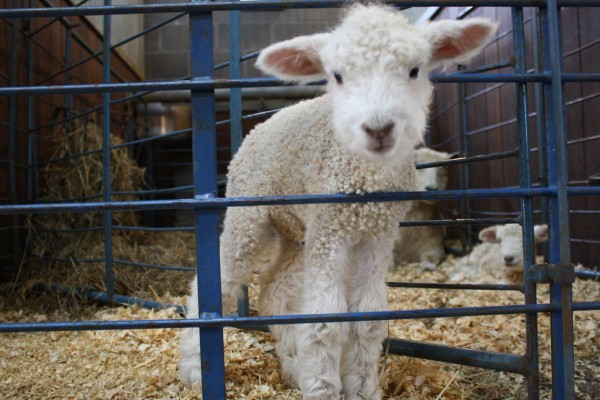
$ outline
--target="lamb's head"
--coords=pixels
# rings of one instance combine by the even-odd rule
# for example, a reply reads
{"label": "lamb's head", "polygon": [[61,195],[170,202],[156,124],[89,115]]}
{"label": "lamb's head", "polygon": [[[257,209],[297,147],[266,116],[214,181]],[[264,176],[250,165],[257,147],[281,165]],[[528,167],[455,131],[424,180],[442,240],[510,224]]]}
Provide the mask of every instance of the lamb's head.
{"label": "lamb's head", "polygon": [[[500,258],[499,263],[504,265],[508,268],[519,270],[523,270],[523,250],[522,229],[520,225],[516,224],[507,224],[505,225],[498,225],[483,229],[479,234],[479,239],[484,242],[493,243],[499,243],[500,247]],[[548,240],[548,225],[534,225],[534,237],[535,243],[540,243]]]}
{"label": "lamb's head", "polygon": [[[446,190],[448,179],[448,174],[447,167],[438,167],[419,169],[417,171],[417,191],[429,191]],[[425,147],[416,149],[415,154],[415,161],[418,163],[428,163],[448,160],[454,155],[445,152],[441,152]],[[435,203],[431,201],[424,201],[427,203]]]}
{"label": "lamb's head", "polygon": [[390,7],[379,5],[355,5],[348,9],[340,24],[331,32],[299,37],[271,45],[262,51],[256,65],[265,72],[287,81],[305,83],[327,79],[333,112],[332,119],[336,138],[349,150],[359,155],[375,161],[403,160],[422,139],[432,92],[432,85],[428,78],[429,71],[436,66],[466,61],[479,52],[496,30],[497,24],[485,19],[473,19],[458,21],[441,21],[419,26],[411,26],[402,14]]}

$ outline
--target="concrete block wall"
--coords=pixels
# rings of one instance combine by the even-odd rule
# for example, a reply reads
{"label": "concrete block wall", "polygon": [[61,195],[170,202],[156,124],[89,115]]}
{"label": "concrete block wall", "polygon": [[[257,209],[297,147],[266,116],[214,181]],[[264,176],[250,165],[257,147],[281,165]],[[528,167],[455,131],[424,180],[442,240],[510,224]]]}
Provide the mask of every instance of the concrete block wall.
{"label": "concrete block wall", "polygon": [[[274,42],[305,34],[315,33],[328,29],[338,21],[339,9],[315,9],[313,10],[292,10],[257,12],[243,12],[241,18],[241,44],[242,54],[250,53],[261,49]],[[174,79],[186,76],[189,72],[189,31],[189,21],[187,15],[147,35],[145,41],[146,80],[161,80]],[[229,16],[227,12],[218,12],[214,14],[215,63],[219,63],[229,60]],[[144,27],[148,28],[176,15],[174,14],[146,14]],[[259,72],[253,67],[253,61],[243,62],[242,76],[247,77],[261,76]],[[217,73],[216,77],[223,78],[228,76],[228,68]],[[146,4],[170,2],[163,0],[146,0]]]}

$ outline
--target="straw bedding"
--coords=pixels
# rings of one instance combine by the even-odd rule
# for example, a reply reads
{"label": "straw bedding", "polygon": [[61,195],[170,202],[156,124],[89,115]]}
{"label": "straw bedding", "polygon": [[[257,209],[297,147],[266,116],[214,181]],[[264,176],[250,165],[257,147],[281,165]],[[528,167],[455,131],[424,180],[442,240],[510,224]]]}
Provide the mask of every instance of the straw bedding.
{"label": "straw bedding", "polygon": [[[0,383],[0,397],[5,398],[29,398],[184,399],[199,398],[198,390],[184,388],[177,380],[177,351],[178,331],[171,329],[97,332],[64,332],[32,334],[5,334],[0,336],[0,372],[4,378]],[[516,375],[388,355],[382,361],[382,383],[388,399],[526,399],[524,378]],[[284,385],[279,376],[279,366],[269,334],[225,329],[226,389],[230,399],[301,399],[299,392]],[[524,350],[524,317],[502,316],[452,318],[391,322],[390,335],[394,337],[473,348],[522,354]],[[0,306],[1,322],[68,320],[114,320],[180,318],[171,310],[152,311],[135,307],[108,308],[89,303],[83,305],[72,300],[53,310],[57,302],[49,293],[37,298],[15,296],[14,302]],[[580,312],[575,316],[575,344],[577,393],[579,399],[597,399],[600,395],[600,385],[596,382],[600,373],[600,312]],[[519,304],[522,295],[503,292],[402,289],[390,289],[389,296],[392,308],[399,309],[484,305]],[[450,259],[436,271],[421,273],[418,264],[407,265],[391,273],[389,279],[441,282],[454,260]],[[542,371],[542,398],[550,398],[549,373],[549,318],[543,315],[539,318]],[[600,282],[577,281],[574,288],[576,301],[598,299]],[[181,304],[185,298],[165,294],[158,299],[168,303]],[[542,287],[539,292],[539,301],[545,301],[548,292]]]}
{"label": "straw bedding", "polygon": [[[104,259],[104,234],[102,229],[104,214],[100,212],[40,214],[27,217],[29,232],[28,242],[30,267],[23,269],[19,280],[26,278],[25,290],[39,283],[52,283],[70,287],[105,290],[103,262],[89,262]],[[100,201],[103,185],[102,152],[93,151],[102,148],[102,130],[93,121],[70,129],[63,127],[55,133],[54,139],[58,143],[50,159],[64,159],[60,162],[48,164],[40,173],[40,197],[42,201],[58,202],[66,199],[78,201]],[[113,229],[112,238],[113,259],[157,265],[190,267],[194,266],[193,235],[185,232],[172,232],[168,233]],[[169,282],[189,280],[189,274],[171,271],[167,274],[163,271],[145,268],[137,268],[115,262],[114,269],[115,289],[117,293],[142,295],[167,293],[172,285],[165,285],[167,275]],[[126,147],[111,149],[111,192],[134,192],[144,189],[145,172],[129,154]],[[113,226],[135,227],[141,225],[141,216],[139,212],[112,212],[111,219]],[[111,196],[112,201],[139,200],[137,195],[116,193]],[[123,143],[121,138],[111,134],[111,143],[113,147]],[[168,235],[168,252],[164,241]],[[81,154],[88,154],[82,157],[76,157]]]}
{"label": "straw bedding", "polygon": [[[178,329],[0,334],[0,399],[197,399],[200,395],[197,388],[185,388],[177,381]],[[102,264],[72,262],[68,264],[48,261],[47,256],[76,259],[102,257],[104,245],[101,233],[89,232],[76,235],[52,232],[48,229],[101,226],[102,215],[97,213],[31,217],[29,245],[35,256],[28,271],[21,274],[20,289],[6,296],[0,306],[0,322],[159,319],[180,318],[172,309],[154,311],[133,307],[106,307],[74,297],[30,290],[38,283],[58,283],[65,286],[104,289]],[[522,376],[384,354],[380,367],[386,399],[436,400],[441,399],[526,399],[525,382]],[[390,322],[389,336],[462,347],[520,354],[524,352],[524,316],[499,316],[447,318]],[[301,399],[300,393],[282,382],[272,340],[269,334],[229,329],[225,330],[226,390],[229,399]],[[149,233],[114,231],[113,240],[115,258],[162,265],[194,266],[194,236],[183,232]],[[522,302],[522,294],[509,292],[389,289],[391,309],[416,309],[518,304]],[[600,334],[600,312],[582,312],[575,315],[575,344],[577,399],[600,399]],[[155,271],[115,265],[117,292],[182,305],[191,273]],[[83,168],[79,160],[56,164],[45,171],[45,200],[91,196],[101,190],[101,163],[96,155],[87,157]],[[113,151],[112,175],[115,190],[127,191],[142,188],[144,172],[122,151]],[[418,264],[408,264],[390,272],[389,281],[445,282],[455,263],[451,256],[434,272],[422,272]],[[67,135],[66,145],[57,150],[58,157],[100,147],[98,127],[91,125]],[[542,374],[542,399],[550,398],[549,318],[541,314],[539,321]],[[597,300],[600,293],[600,282],[578,281],[574,285],[575,301]],[[118,225],[136,225],[140,221],[135,213],[114,213],[113,220]],[[548,300],[547,286],[541,286],[538,295],[540,303]],[[255,304],[256,288],[251,286],[251,302]]]}

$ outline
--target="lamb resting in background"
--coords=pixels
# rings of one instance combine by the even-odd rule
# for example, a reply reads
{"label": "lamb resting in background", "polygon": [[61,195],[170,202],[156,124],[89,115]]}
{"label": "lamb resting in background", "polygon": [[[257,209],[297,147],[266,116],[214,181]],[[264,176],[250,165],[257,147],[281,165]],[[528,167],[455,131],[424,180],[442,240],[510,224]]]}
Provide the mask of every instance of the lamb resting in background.
{"label": "lamb resting in background", "polygon": [[[480,231],[479,238],[482,242],[474,247],[471,253],[457,261],[449,275],[450,280],[455,282],[466,280],[472,282],[489,280],[491,278],[499,282],[514,282],[522,277],[523,269],[523,251],[522,228],[517,224],[507,224],[491,226]],[[535,243],[541,243],[548,240],[548,225],[534,225],[534,235]]]}
{"label": "lamb resting in background", "polygon": [[[446,228],[442,226],[420,226],[418,227],[400,227],[394,250],[394,261],[396,266],[407,263],[420,262],[423,269],[434,270],[445,256],[443,242],[446,236]],[[446,167],[437,167],[417,170],[417,191],[429,191],[446,190],[448,177]],[[442,218],[439,202],[434,200],[413,201],[404,220],[411,221],[435,220]],[[453,155],[423,147],[415,151],[416,164],[449,160]]]}
{"label": "lamb resting in background", "polygon": [[[411,26],[401,14],[392,7],[355,5],[349,9],[340,25],[333,32],[300,37],[275,44],[261,52],[257,65],[264,71],[288,81],[301,82],[328,80],[326,95],[286,108],[255,128],[245,140],[229,167],[227,197],[332,193],[358,194],[385,191],[411,191],[415,189],[414,147],[422,141],[432,90],[427,73],[436,66],[449,62],[463,62],[478,53],[497,27],[486,19],[437,22],[417,27]],[[386,274],[392,263],[395,233],[408,208],[407,202],[324,204],[228,208],[220,243],[223,308],[226,314],[241,292],[241,285],[249,283],[254,271],[260,268],[255,262],[275,242],[276,250],[270,264],[260,270],[263,295],[259,312],[264,315],[298,313],[312,314],[386,310],[387,306]],[[387,323],[365,321],[353,323],[311,323],[296,327],[284,326],[271,330],[279,343],[277,349],[286,376],[299,386],[305,399],[381,399],[377,372],[378,362]],[[201,383],[198,329],[186,329],[182,332],[180,378],[186,384]],[[188,317],[198,318],[196,285],[192,283],[192,295],[188,303]]]}

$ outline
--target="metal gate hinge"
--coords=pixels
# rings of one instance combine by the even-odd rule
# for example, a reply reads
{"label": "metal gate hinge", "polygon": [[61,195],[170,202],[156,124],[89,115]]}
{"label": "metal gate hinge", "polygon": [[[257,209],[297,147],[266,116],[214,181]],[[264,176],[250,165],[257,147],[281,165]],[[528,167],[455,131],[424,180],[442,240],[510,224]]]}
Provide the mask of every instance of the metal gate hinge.
{"label": "metal gate hinge", "polygon": [[570,284],[574,282],[575,276],[574,267],[571,265],[549,264],[537,264],[529,267],[528,271],[534,282],[539,283]]}

